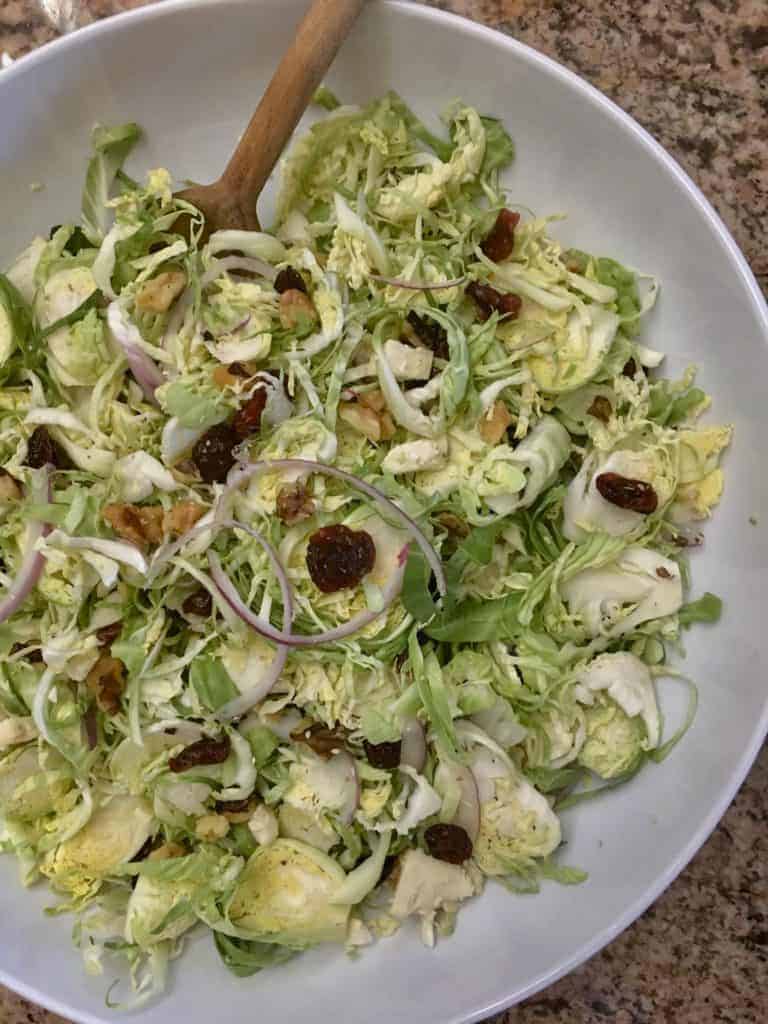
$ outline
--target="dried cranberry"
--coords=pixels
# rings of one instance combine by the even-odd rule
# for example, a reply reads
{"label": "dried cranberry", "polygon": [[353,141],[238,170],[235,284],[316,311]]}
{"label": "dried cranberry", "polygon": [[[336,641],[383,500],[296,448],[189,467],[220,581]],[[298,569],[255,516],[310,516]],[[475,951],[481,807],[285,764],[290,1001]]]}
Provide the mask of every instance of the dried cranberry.
{"label": "dried cranberry", "polygon": [[276,500],[276,509],[278,517],[283,523],[290,525],[311,518],[315,511],[315,503],[311,496],[305,483],[301,481],[283,486],[278,492]]}
{"label": "dried cranberry", "polygon": [[646,515],[655,512],[658,506],[658,497],[653,487],[645,481],[624,477],[617,473],[607,472],[599,475],[596,479],[596,487],[598,491],[605,500],[623,509],[631,510]]}
{"label": "dried cranberry", "polygon": [[259,431],[263,412],[266,404],[267,396],[267,389],[262,386],[256,388],[251,396],[235,415],[232,421],[232,428],[239,439],[244,439]]}
{"label": "dried cranberry", "polygon": [[[40,648],[36,648],[27,651],[25,655],[25,660],[32,664],[39,664],[43,662],[42,652]],[[10,654],[14,655],[27,648],[27,644],[19,642],[14,644],[10,650]]]}
{"label": "dried cranberry", "polygon": [[279,293],[282,294],[290,290],[298,290],[307,295],[307,286],[302,276],[297,270],[292,267],[287,267],[278,273],[274,283],[275,290]]}
{"label": "dried cranberry", "polygon": [[357,585],[364,576],[372,570],[376,556],[375,545],[370,535],[364,531],[353,531],[341,524],[321,528],[310,536],[306,559],[309,574],[316,586],[324,593],[330,593]]}
{"label": "dried cranberry", "polygon": [[451,864],[462,864],[472,856],[472,842],[464,829],[460,825],[439,824],[429,826],[424,834],[424,840],[431,855],[438,860],[445,860]]}
{"label": "dried cranberry", "polygon": [[228,473],[236,461],[232,450],[240,443],[240,439],[230,425],[223,423],[210,428],[196,443],[193,450],[192,458],[202,478],[205,483],[220,483],[225,481]]}
{"label": "dried cranberry", "polygon": [[364,746],[367,760],[373,767],[383,769],[392,769],[397,768],[400,763],[401,753],[401,741],[387,742],[376,744],[371,743],[365,739]]}
{"label": "dried cranberry", "polygon": [[482,250],[489,259],[497,263],[507,259],[511,256],[514,249],[514,238],[515,230],[520,220],[520,214],[502,208],[491,231],[481,245]]}
{"label": "dried cranberry", "polygon": [[252,795],[244,799],[236,801],[215,801],[215,811],[218,813],[235,814],[244,814],[252,811],[258,803],[258,799],[254,793]]}
{"label": "dried cranberry", "polygon": [[233,362],[227,368],[228,372],[233,376],[246,379],[254,375],[240,362]]}
{"label": "dried cranberry", "polygon": [[201,587],[184,600],[182,606],[182,610],[185,614],[206,617],[211,615],[213,608],[213,600],[209,592],[205,588]]}
{"label": "dried cranberry", "polygon": [[407,315],[407,321],[421,342],[432,350],[436,358],[448,361],[450,357],[446,330],[439,324],[430,318],[423,318],[413,311]]}
{"label": "dried cranberry", "polygon": [[609,423],[612,413],[612,406],[609,400],[605,396],[597,395],[587,411],[589,415],[599,420],[605,424]]}
{"label": "dried cranberry", "polygon": [[97,630],[95,635],[100,646],[110,646],[117,638],[121,634],[122,628],[122,624],[119,620]]}
{"label": "dried cranberry", "polygon": [[37,426],[28,440],[26,464],[32,468],[41,468],[46,465],[51,465],[60,469],[69,467],[69,460],[57,442],[53,440],[45,426]]}
{"label": "dried cranberry", "polygon": [[491,286],[477,282],[470,282],[466,289],[466,294],[470,296],[476,304],[481,320],[486,321],[493,312],[498,312],[503,316],[514,318],[518,316],[522,307],[522,298],[514,293],[502,293]]}
{"label": "dried cranberry", "polygon": [[503,293],[500,298],[496,309],[503,317],[516,318],[518,317],[522,308],[522,299],[519,295],[512,293]]}
{"label": "dried cranberry", "polygon": [[462,864],[471,857],[473,848],[472,843],[467,833],[462,827],[452,824],[435,824],[426,829],[424,836],[425,842],[431,856],[437,859],[454,864]]}
{"label": "dried cranberry", "polygon": [[198,766],[221,764],[227,760],[232,746],[228,735],[224,734],[218,738],[203,738],[186,747],[176,755],[169,760],[169,767],[172,772],[179,773]]}
{"label": "dried cranberry", "polygon": [[337,722],[332,729],[322,723],[316,722],[307,727],[297,729],[291,732],[291,740],[304,743],[320,756],[327,759],[333,754],[344,749],[347,737],[347,731]]}

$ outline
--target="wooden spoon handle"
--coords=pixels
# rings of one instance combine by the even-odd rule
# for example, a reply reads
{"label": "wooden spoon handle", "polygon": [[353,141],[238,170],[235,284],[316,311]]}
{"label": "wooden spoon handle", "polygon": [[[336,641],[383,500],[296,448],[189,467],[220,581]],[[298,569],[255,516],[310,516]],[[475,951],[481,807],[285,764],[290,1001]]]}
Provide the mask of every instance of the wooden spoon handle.
{"label": "wooden spoon handle", "polygon": [[221,180],[230,192],[236,194],[243,205],[256,201],[292,134],[367,0],[314,0],[299,27],[294,41],[282,60],[247,128],[225,170]]}

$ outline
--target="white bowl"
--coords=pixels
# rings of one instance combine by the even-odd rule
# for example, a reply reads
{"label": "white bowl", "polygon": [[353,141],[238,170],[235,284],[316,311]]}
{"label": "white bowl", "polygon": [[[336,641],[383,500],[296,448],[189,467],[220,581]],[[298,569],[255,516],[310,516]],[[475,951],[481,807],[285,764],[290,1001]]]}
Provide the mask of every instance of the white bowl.
{"label": "white bowl", "polygon": [[[145,1020],[166,1024],[257,1018],[295,1024],[310,1018],[429,1024],[479,1019],[531,995],[596,952],[636,918],[676,876],[714,827],[740,785],[766,733],[765,636],[768,482],[762,446],[768,429],[768,312],[741,253],[705,199],[658,144],[599,93],[553,62],[504,36],[436,11],[402,3],[373,3],[339,58],[329,83],[346,100],[360,102],[394,86],[426,116],[459,94],[483,111],[503,117],[518,143],[518,158],[508,180],[514,199],[542,212],[570,214],[558,232],[564,240],[659,274],[664,295],[647,331],[649,342],[669,353],[668,373],[699,362],[703,385],[714,394],[715,416],[736,425],[736,440],[727,462],[727,491],[703,549],[692,558],[695,591],[714,590],[726,599],[721,625],[689,633],[687,671],[700,685],[700,709],[693,728],[662,767],[651,767],[622,789],[565,815],[569,862],[591,872],[588,883],[571,889],[549,884],[537,897],[515,897],[490,884],[484,897],[461,911],[455,936],[429,952],[408,927],[352,963],[335,950],[314,952],[246,981],[227,975],[207,938],[196,940],[176,966],[165,999],[145,1012]],[[1,266],[36,232],[77,213],[90,127],[94,121],[141,121],[148,138],[132,162],[136,171],[163,164],[185,178],[213,180],[266,82],[307,0],[171,0],[91,27],[43,49],[0,76]],[[70,920],[41,915],[52,899],[44,889],[21,892],[11,860],[0,862],[0,981],[67,1017],[90,1022],[113,1019],[104,1005],[105,979],[88,979],[70,942]],[[683,712],[682,686],[662,682],[662,701],[671,723]],[[34,181],[45,183],[45,191],[30,193]]]}

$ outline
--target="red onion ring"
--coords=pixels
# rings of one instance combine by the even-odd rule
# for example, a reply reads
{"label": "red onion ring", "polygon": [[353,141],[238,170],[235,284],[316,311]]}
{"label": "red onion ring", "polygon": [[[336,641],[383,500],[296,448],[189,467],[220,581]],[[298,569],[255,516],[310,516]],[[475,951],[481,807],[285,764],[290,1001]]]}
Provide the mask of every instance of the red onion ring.
{"label": "red onion ring", "polygon": [[[29,526],[28,546],[20,567],[5,597],[0,603],[0,623],[5,621],[14,614],[32,592],[42,574],[45,564],[45,557],[35,549],[36,542],[51,531],[51,524],[31,521]],[[33,478],[30,488],[30,496],[34,504],[41,504],[51,501],[51,491],[50,476],[52,467],[47,463]]]}
{"label": "red onion ring", "polygon": [[[249,609],[224,571],[216,554],[209,551],[208,558],[211,576],[221,595],[233,611],[248,625],[264,637],[278,644],[293,648],[302,647],[313,647],[338,641],[361,630],[385,613],[401,591],[408,551],[407,544],[400,552],[398,566],[386,588],[382,592],[382,606],[376,610],[369,609],[360,613],[342,625],[316,634],[306,635],[278,630]],[[281,573],[287,582],[284,568],[278,561],[279,568],[274,571]]]}
{"label": "red onion ring", "polygon": [[404,290],[423,291],[435,291],[454,288],[462,285],[467,279],[467,274],[455,279],[437,283],[421,282],[411,282],[403,279],[393,278],[375,274],[370,274],[369,279],[381,284]]}
{"label": "red onion ring", "polygon": [[405,723],[401,741],[400,765],[410,767],[420,773],[425,765],[427,749],[424,728],[417,718],[413,717],[408,719]]}
{"label": "red onion ring", "polygon": [[316,473],[340,480],[374,500],[377,505],[400,521],[411,534],[422,551],[434,574],[439,593],[443,596],[448,592],[445,576],[440,559],[424,533],[413,519],[404,512],[380,490],[357,477],[340,469],[309,460],[299,459],[282,459],[266,462],[258,462],[232,469],[228,477],[227,486],[220,499],[223,504],[232,493],[240,489],[245,482],[264,473],[283,470],[288,471],[298,470],[308,473]]}
{"label": "red onion ring", "polygon": [[[237,595],[237,599],[250,617],[277,636],[288,635],[293,621],[294,610],[291,589],[286,573],[272,545],[257,531],[245,524],[234,520],[220,520],[194,527],[164,552],[160,563],[154,562],[149,575],[153,577],[160,566],[166,563],[192,539],[209,531],[217,532],[222,529],[237,529],[246,533],[258,542],[267,554],[278,581],[283,602],[283,633],[273,629],[270,624],[252,614]],[[266,697],[282,674],[288,655],[288,647],[277,639],[277,650],[274,658],[263,678],[253,688],[217,709],[216,716],[220,721],[229,721],[242,716]],[[226,576],[219,560],[213,553],[209,551],[209,562],[216,565],[219,573],[236,594],[235,589]],[[252,625],[236,608],[232,608],[247,624]],[[228,604],[232,605],[217,582],[217,587]],[[263,629],[257,629],[263,635],[267,635]]]}
{"label": "red onion ring", "polygon": [[118,302],[111,302],[107,310],[107,320],[110,332],[124,353],[130,369],[146,398],[155,405],[159,404],[155,397],[155,390],[166,381],[159,368],[141,347],[141,335],[136,326],[129,322]]}

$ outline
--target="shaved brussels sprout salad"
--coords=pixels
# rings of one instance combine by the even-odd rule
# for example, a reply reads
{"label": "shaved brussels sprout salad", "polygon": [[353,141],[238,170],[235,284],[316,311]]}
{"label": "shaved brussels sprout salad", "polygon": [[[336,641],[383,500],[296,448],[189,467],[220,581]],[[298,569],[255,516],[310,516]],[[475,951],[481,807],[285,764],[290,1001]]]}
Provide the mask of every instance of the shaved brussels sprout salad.
{"label": "shaved brussels sprout salad", "polygon": [[666,735],[655,691],[686,626],[719,618],[720,601],[712,594],[690,601],[687,556],[723,490],[720,455],[730,442],[731,428],[697,424],[710,399],[694,383],[694,370],[673,381],[658,371],[664,356],[641,340],[642,321],[658,295],[657,281],[610,258],[561,247],[550,232],[553,222],[512,204],[498,184],[514,148],[502,124],[457,101],[444,115],[445,132],[433,134],[395,93],[363,107],[342,106],[324,89],[316,99],[327,111],[286,157],[272,232],[206,231],[200,213],[175,197],[169,172],[155,169],[139,184],[122,169],[141,132],[135,124],[95,129],[79,225],[65,224],[34,240],[0,279],[0,846],[17,857],[25,886],[44,879],[57,897],[54,911],[75,914],[74,939],[90,972],[113,977],[127,961],[135,990],[115,1003],[137,1005],[161,991],[168,967],[193,929],[208,929],[226,967],[246,976],[321,942],[357,951],[414,917],[428,946],[451,931],[457,911],[492,879],[514,891],[535,891],[543,878],[573,884],[586,876],[557,859],[563,836],[559,810],[660,760],[687,727]]}

